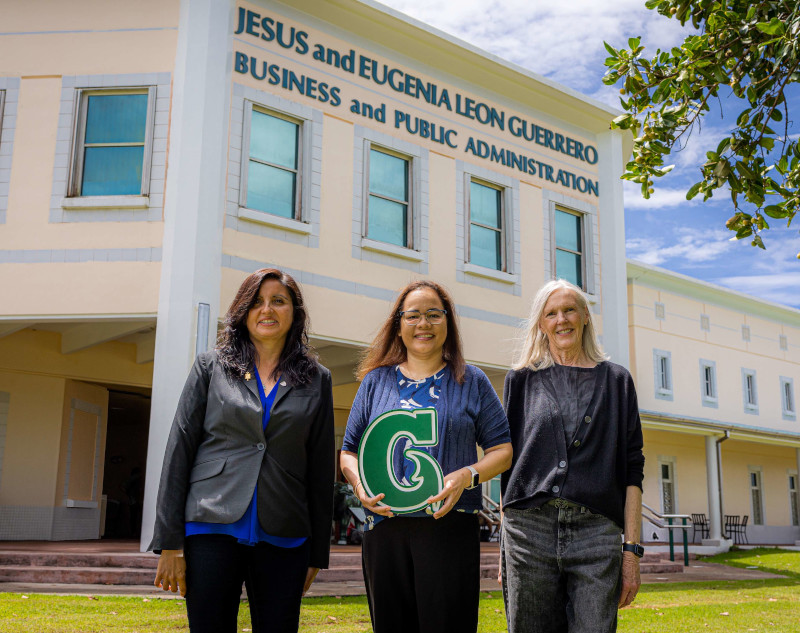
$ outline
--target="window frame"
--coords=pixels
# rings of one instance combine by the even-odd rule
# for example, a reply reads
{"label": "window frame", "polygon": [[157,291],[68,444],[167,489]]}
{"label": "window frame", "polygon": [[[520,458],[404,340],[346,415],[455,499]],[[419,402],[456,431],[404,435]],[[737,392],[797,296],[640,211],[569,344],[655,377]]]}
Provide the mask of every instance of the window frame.
{"label": "window frame", "polygon": [[701,331],[710,332],[710,319],[709,315],[705,314],[700,314],[700,327]]}
{"label": "window frame", "polygon": [[[744,409],[745,413],[754,414],[758,414],[759,410],[758,396],[757,379],[756,371],[752,369],[742,368],[742,392]],[[748,382],[752,382],[752,388],[748,387]],[[752,399],[747,396],[752,394]],[[749,377],[753,380],[748,381]]]}
{"label": "window frame", "polygon": [[[79,199],[120,198],[124,199],[147,198],[150,193],[150,186],[157,92],[157,86],[131,86],[129,87],[97,88],[79,88],[75,90],[74,116],[70,155],[70,164],[66,195],[66,199]],[[145,125],[145,138],[143,144],[142,180],[139,194],[111,194],[92,196],[85,196],[82,192],[82,183],[85,146],[86,119],[89,97],[101,95],[127,95],[146,94],[148,98]]]}
{"label": "window frame", "polygon": [[787,335],[783,334],[780,334],[778,338],[779,345],[779,349],[782,351],[788,351],[788,339]]}
{"label": "window frame", "polygon": [[[665,457],[659,456],[658,461],[659,494],[661,506],[662,514],[674,514],[678,513],[677,489],[676,470],[676,459],[673,457]],[[668,512],[665,506],[664,499],[664,486],[665,480],[671,485],[672,502],[673,506],[672,510]],[[663,468],[665,465],[668,469],[670,477],[667,481],[663,478]]]}
{"label": "window frame", "polygon": [[[764,491],[762,469],[760,466],[750,466],[748,469],[748,485],[750,492],[750,500],[752,523],[754,525],[766,525]],[[758,490],[759,506],[757,510],[754,502],[754,492]],[[754,474],[758,483],[754,486],[752,482]]]}
{"label": "window frame", "polygon": [[[659,399],[672,401],[674,397],[674,384],[672,374],[671,352],[665,350],[653,349],[655,398]],[[666,380],[666,384],[660,380],[661,376],[665,376]],[[662,366],[666,367],[666,371],[662,371]]]}
{"label": "window frame", "polygon": [[[589,263],[589,253],[592,246],[589,232],[587,228],[587,213],[569,207],[559,203],[554,203],[550,209],[550,224],[552,236],[551,241],[551,269],[553,279],[558,279],[556,260],[558,250],[580,255],[581,263],[581,288],[585,293],[594,294],[588,277]],[[580,229],[579,227],[583,250],[579,253],[562,248],[557,247],[556,220],[556,213],[560,211],[578,217],[580,221]]]}
{"label": "window frame", "polygon": [[[508,251],[507,210],[508,204],[507,197],[509,187],[469,173],[465,177],[465,232],[466,236],[465,251],[465,264],[496,273],[513,273],[509,265]],[[471,261],[471,226],[474,225],[500,232],[500,250],[501,268],[490,268]],[[498,191],[500,195],[500,229],[472,221],[471,210],[471,185],[473,183]]]}
{"label": "window frame", "polygon": [[[308,220],[304,193],[306,154],[305,140],[306,134],[305,126],[306,120],[248,99],[244,99],[244,108],[239,186],[239,198],[240,216],[258,221],[260,216],[264,216],[266,223],[287,223],[286,227],[291,229],[293,224],[307,224]],[[290,218],[266,211],[255,209],[247,205],[249,163],[251,159],[250,154],[250,149],[252,126],[252,115],[254,110],[260,113],[290,122],[298,126],[296,143],[295,192],[294,215]],[[272,165],[263,161],[257,160],[256,162],[288,171],[284,166]]]}
{"label": "window frame", "polygon": [[751,342],[751,330],[750,325],[744,324],[741,326],[741,330],[742,340],[745,342]]}
{"label": "window frame", "polygon": [[794,389],[794,381],[792,377],[780,376],[779,379],[781,394],[781,407],[783,420],[795,420],[797,415],[797,406]]}
{"label": "window frame", "polygon": [[[708,407],[717,408],[719,400],[718,394],[716,362],[711,360],[700,359],[699,363],[700,371],[700,388],[702,405]],[[706,388],[707,382],[706,370],[710,370],[712,375],[712,393],[710,396]]]}
{"label": "window frame", "polygon": [[[415,216],[417,212],[416,205],[416,189],[414,185],[416,164],[414,156],[396,150],[371,140],[365,140],[365,155],[363,175],[364,188],[363,201],[362,237],[366,240],[392,248],[397,248],[412,251],[418,250],[416,232]],[[406,161],[407,165],[406,176],[407,182],[406,221],[406,235],[407,243],[401,246],[369,237],[369,202],[372,195],[370,188],[371,153],[373,149],[378,152],[386,154]],[[379,194],[373,195],[392,202],[399,201]]]}
{"label": "window frame", "polygon": [[800,525],[800,485],[798,485],[798,474],[796,470],[790,470],[787,477],[787,481],[789,497],[789,516],[792,526],[796,526]]}

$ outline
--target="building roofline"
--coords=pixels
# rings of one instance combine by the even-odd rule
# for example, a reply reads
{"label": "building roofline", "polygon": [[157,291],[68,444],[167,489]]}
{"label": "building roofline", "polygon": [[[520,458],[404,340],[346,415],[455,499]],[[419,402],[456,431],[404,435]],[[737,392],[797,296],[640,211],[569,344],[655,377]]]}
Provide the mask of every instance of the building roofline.
{"label": "building roofline", "polygon": [[[394,9],[373,0],[281,0],[295,10],[327,22],[345,31],[359,30],[362,36],[430,67],[437,68],[472,84],[486,87],[513,100],[596,133],[607,132],[611,120],[623,112],[617,109],[513,63]],[[374,28],[364,29],[353,22],[356,17],[369,23]],[[629,131],[620,131],[625,138],[625,147],[632,146],[632,137]],[[540,96],[537,100],[522,97],[525,93]],[[414,45],[398,46],[402,40]],[[435,50],[439,56],[431,55]]]}
{"label": "building roofline", "polygon": [[725,287],[661,268],[630,259],[626,259],[627,279],[690,297],[698,300],[758,316],[773,321],[783,321],[800,328],[800,310],[775,302],[763,299]]}

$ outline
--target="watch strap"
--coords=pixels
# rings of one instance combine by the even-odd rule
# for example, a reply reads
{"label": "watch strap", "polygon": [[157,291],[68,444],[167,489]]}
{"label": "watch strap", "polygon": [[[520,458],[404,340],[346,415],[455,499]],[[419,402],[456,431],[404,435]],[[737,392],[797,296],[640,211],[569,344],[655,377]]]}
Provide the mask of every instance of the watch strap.
{"label": "watch strap", "polygon": [[470,490],[478,486],[480,482],[479,477],[479,473],[475,468],[471,466],[465,467],[470,471],[472,475],[471,482],[467,489]]}
{"label": "watch strap", "polygon": [[644,548],[640,543],[625,542],[622,547],[623,552],[630,552],[634,554],[637,558],[642,558],[644,552]]}

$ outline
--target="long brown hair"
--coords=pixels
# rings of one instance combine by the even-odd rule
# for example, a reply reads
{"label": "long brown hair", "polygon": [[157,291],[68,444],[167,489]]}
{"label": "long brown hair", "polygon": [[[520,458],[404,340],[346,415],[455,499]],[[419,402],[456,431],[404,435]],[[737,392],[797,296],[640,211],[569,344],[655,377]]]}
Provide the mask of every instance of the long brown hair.
{"label": "long brown hair", "polygon": [[370,346],[366,351],[357,368],[357,377],[361,381],[367,373],[376,368],[401,364],[407,360],[407,350],[400,336],[400,312],[406,298],[411,292],[424,288],[430,288],[438,295],[446,312],[447,336],[442,351],[443,359],[451,369],[454,378],[459,384],[463,383],[466,365],[462,351],[462,343],[453,300],[445,288],[435,282],[427,280],[419,280],[410,283],[400,292],[387,318]]}
{"label": "long brown hair", "polygon": [[240,377],[253,368],[256,361],[256,352],[247,328],[247,318],[249,311],[254,305],[262,284],[269,279],[276,279],[288,290],[293,306],[293,320],[277,365],[272,376],[273,380],[285,375],[293,384],[306,384],[317,369],[316,354],[310,346],[308,340],[308,331],[310,324],[300,288],[292,276],[280,270],[265,268],[254,272],[243,281],[224,318],[224,328],[219,335],[216,348],[219,360],[229,375]]}

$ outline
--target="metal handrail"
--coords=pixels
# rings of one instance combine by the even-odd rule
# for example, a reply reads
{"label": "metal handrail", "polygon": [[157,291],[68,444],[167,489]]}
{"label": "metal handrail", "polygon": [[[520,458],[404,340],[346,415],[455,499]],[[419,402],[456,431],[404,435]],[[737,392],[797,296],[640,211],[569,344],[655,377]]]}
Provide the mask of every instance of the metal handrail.
{"label": "metal handrail", "polygon": [[[670,561],[674,561],[674,544],[673,529],[681,529],[683,534],[684,567],[689,565],[687,523],[692,524],[692,519],[690,515],[680,514],[661,514],[642,502],[642,507],[649,512],[653,516],[649,516],[642,512],[642,517],[646,519],[657,527],[670,530],[669,531]],[[682,524],[673,524],[674,519],[680,519]],[[666,520],[665,524],[662,520]]]}

